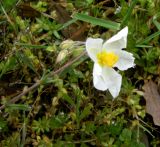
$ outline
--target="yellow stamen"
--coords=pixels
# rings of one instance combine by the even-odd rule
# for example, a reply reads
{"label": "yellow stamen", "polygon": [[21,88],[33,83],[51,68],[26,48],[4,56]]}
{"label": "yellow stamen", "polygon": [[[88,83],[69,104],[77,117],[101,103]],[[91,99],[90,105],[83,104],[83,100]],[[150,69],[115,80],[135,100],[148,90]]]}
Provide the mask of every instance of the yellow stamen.
{"label": "yellow stamen", "polygon": [[113,52],[109,52],[103,51],[97,54],[98,63],[102,66],[106,66],[113,67],[113,65],[117,62],[119,57]]}

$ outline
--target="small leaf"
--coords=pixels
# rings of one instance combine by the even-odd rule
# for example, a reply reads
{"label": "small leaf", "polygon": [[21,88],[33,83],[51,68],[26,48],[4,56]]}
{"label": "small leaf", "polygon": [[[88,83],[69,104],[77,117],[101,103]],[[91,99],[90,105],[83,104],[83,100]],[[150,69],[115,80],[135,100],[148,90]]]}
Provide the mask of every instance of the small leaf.
{"label": "small leaf", "polygon": [[93,106],[90,102],[87,107],[85,107],[80,116],[80,120],[81,120],[88,116],[91,112],[91,108],[93,108]]}
{"label": "small leaf", "polygon": [[128,129],[125,128],[125,130],[124,128],[120,136],[120,140],[123,141],[127,141],[127,142],[131,140],[132,132]]}
{"label": "small leaf", "polygon": [[11,70],[14,70],[17,66],[16,62],[17,62],[15,57],[9,57],[7,60],[0,63],[0,78],[7,72]]}
{"label": "small leaf", "polygon": [[32,108],[28,105],[24,104],[7,104],[7,108],[11,110],[19,110],[30,111],[31,109]]}
{"label": "small leaf", "polygon": [[23,64],[21,65],[25,64],[26,65],[32,70],[36,73],[36,70],[34,69],[36,69],[32,61],[32,59],[30,59],[30,58],[25,51],[24,53],[22,52],[17,52],[16,57],[17,55],[17,57]]}
{"label": "small leaf", "polygon": [[87,122],[85,125],[85,132],[88,134],[93,134],[96,129],[96,127],[94,123],[92,122]]}
{"label": "small leaf", "polygon": [[63,94],[63,95],[62,99],[68,102],[70,105],[75,106],[75,104],[73,100],[70,96],[67,95],[69,94]]}
{"label": "small leaf", "polygon": [[0,117],[0,132],[7,131],[8,130],[7,123],[4,119]]}
{"label": "small leaf", "polygon": [[143,144],[143,143],[135,141],[131,143],[131,147],[148,147]]}
{"label": "small leaf", "polygon": [[119,135],[122,130],[123,127],[121,123],[113,123],[115,124],[112,124],[109,126],[109,130],[113,136]]}
{"label": "small leaf", "polygon": [[49,124],[52,129],[63,127],[66,122],[68,121],[68,117],[65,115],[60,114],[56,116],[55,116],[50,119],[50,124]]}
{"label": "small leaf", "polygon": [[153,22],[155,26],[156,26],[159,31],[160,29],[160,23],[158,22],[159,16],[160,18],[160,13],[157,14],[153,16]]}
{"label": "small leaf", "polygon": [[153,118],[154,124],[160,126],[160,108],[159,110],[160,102],[160,94],[158,92],[158,86],[152,81],[150,81],[146,83],[143,87],[145,92],[144,93],[144,97],[146,101],[146,112],[152,116]]}

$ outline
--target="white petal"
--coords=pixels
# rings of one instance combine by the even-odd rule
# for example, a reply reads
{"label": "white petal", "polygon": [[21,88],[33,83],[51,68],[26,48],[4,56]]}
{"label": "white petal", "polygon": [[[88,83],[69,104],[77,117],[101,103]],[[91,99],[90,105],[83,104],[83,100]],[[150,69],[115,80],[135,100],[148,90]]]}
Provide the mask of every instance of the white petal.
{"label": "white petal", "polygon": [[127,70],[127,69],[135,66],[134,61],[135,57],[134,59],[133,54],[122,50],[115,53],[119,56],[119,58],[118,62],[113,66],[116,67],[120,70]]}
{"label": "white petal", "polygon": [[103,40],[99,38],[95,39],[91,38],[88,38],[86,41],[86,49],[89,56],[94,62],[97,62],[97,56],[96,58],[98,51],[99,53],[102,49],[102,46]]}
{"label": "white petal", "polygon": [[108,86],[106,84],[104,79],[102,75],[102,67],[100,66],[96,63],[94,64],[93,73],[93,82],[94,86],[96,89],[104,91],[108,89]]}
{"label": "white petal", "polygon": [[123,29],[111,38],[104,43],[103,45],[103,49],[105,49],[109,51],[110,49],[110,51],[113,50],[111,51],[115,50],[119,50],[123,48],[126,48],[127,44],[127,39],[128,31],[128,27],[126,27]]}
{"label": "white petal", "polygon": [[112,68],[105,67],[104,69],[103,67],[102,76],[104,78],[106,85],[107,85],[110,92],[113,97],[113,98],[117,97],[120,91],[122,80],[122,76],[119,74]]}
{"label": "white petal", "polygon": [[94,64],[93,75],[93,79],[94,87],[99,90],[105,91],[105,90],[109,89],[109,90],[111,94],[114,98],[118,96],[120,90],[122,78],[120,74],[117,73],[114,69],[106,67],[103,67],[103,68],[96,63]]}

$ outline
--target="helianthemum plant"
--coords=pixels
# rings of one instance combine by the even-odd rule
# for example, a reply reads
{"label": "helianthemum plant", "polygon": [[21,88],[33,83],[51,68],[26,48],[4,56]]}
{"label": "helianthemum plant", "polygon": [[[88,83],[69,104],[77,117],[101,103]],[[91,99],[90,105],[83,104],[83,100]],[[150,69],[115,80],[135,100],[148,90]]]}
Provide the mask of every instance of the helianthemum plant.
{"label": "helianthemum plant", "polygon": [[104,91],[108,89],[113,97],[113,98],[117,97],[120,91],[122,81],[122,77],[118,72],[114,70],[114,67],[116,67],[120,70],[126,70],[129,68],[134,66],[134,59],[133,54],[132,54],[121,49],[126,48],[127,44],[127,41],[128,27],[126,27],[123,29],[111,38],[103,43],[103,40],[99,38],[95,39],[91,38],[88,38],[86,42],[86,49],[89,56],[94,62],[93,73],[93,82],[94,86],[96,89]]}

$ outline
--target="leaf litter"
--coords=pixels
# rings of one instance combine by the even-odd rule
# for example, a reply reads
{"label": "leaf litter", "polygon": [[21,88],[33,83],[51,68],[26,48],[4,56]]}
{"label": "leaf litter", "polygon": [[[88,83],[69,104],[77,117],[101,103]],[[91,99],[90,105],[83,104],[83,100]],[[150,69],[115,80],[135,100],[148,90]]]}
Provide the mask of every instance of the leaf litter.
{"label": "leaf litter", "polygon": [[146,101],[146,112],[152,116],[153,118],[154,124],[158,126],[160,126],[160,95],[158,91],[158,87],[151,79],[149,82],[145,83],[143,87],[144,91],[144,97]]}

